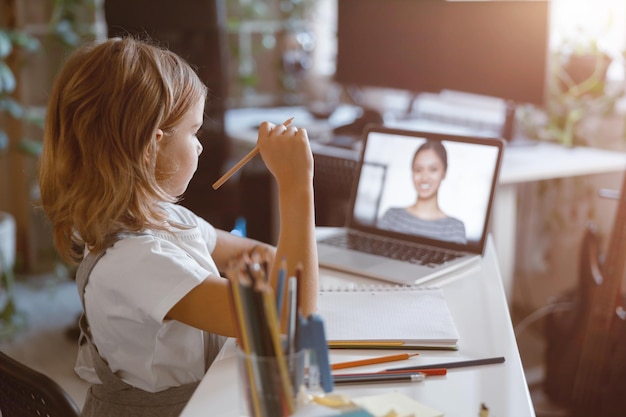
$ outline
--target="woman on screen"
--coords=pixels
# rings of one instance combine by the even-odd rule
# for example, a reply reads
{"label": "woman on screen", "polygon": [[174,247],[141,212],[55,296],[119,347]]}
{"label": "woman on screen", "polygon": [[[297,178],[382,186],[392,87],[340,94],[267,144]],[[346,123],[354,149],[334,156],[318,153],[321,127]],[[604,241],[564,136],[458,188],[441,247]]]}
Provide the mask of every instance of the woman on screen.
{"label": "woman on screen", "polygon": [[428,140],[415,151],[411,166],[413,182],[417,193],[417,197],[415,203],[408,207],[396,207],[388,209],[379,221],[380,227],[405,234],[413,234],[435,239],[461,243],[467,243],[464,223],[458,219],[449,216],[440,209],[438,199],[439,188],[446,175],[447,169],[447,153],[445,147],[438,141]]}

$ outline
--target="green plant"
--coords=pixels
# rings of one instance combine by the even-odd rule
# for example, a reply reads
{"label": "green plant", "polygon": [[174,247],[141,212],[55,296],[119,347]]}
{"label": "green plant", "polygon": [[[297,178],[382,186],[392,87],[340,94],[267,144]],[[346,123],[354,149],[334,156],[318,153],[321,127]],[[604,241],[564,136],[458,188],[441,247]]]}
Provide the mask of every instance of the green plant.
{"label": "green plant", "polygon": [[572,52],[565,56],[563,52],[555,54],[551,73],[554,78],[550,86],[548,102],[548,133],[561,143],[568,146],[579,145],[587,145],[586,141],[576,135],[576,127],[584,118],[593,115],[607,115],[613,112],[616,102],[624,93],[624,86],[611,90],[608,85],[606,76],[607,70],[612,61],[611,56],[596,48]]}
{"label": "green plant", "polygon": [[[623,64],[624,55],[610,49],[607,42],[615,23],[615,13],[606,13],[603,23],[596,27],[581,24],[575,28],[574,32],[561,39],[557,47],[550,50],[547,83],[547,94],[545,108],[541,110],[526,108],[522,115],[522,124],[533,138],[552,141],[568,146],[584,145],[593,146],[589,138],[580,137],[578,126],[589,117],[613,115],[616,102],[623,97],[625,92],[624,83],[611,82],[607,77],[607,71],[611,65]],[[537,117],[535,113],[543,113],[543,117]]]}
{"label": "green plant", "polygon": [[10,338],[17,331],[26,325],[26,318],[24,314],[17,309],[15,302],[15,277],[12,269],[5,262],[0,259],[0,265],[3,269],[0,269],[0,341]]}
{"label": "green plant", "polygon": [[97,7],[102,2],[95,0],[54,0],[54,7],[48,30],[49,35],[56,39],[62,45],[69,49],[74,49],[82,42],[88,39],[93,39],[96,35],[93,28],[92,19],[88,16],[95,16]]}
{"label": "green plant", "polygon": [[[231,71],[231,99],[245,101],[245,97],[268,95],[281,102],[297,90],[294,79],[302,70],[302,62],[308,63],[310,50],[313,46],[313,37],[306,27],[316,3],[312,0],[226,0],[226,7],[230,54],[232,58]],[[311,40],[303,45],[299,45],[306,36]]]}
{"label": "green plant", "polygon": [[[29,112],[25,105],[15,98],[18,86],[14,68],[23,63],[17,61],[21,51],[30,54],[46,52],[38,39],[25,31],[0,26],[0,119],[8,117],[34,125],[42,129],[44,121],[43,117],[33,112]],[[47,37],[54,40],[67,49],[73,49],[86,40],[94,39],[96,35],[92,23],[86,20],[86,16],[94,15],[98,4],[97,0],[55,0],[52,15],[48,25]],[[36,158],[41,154],[41,139],[24,137],[16,141],[18,151]],[[11,144],[8,133],[3,127],[7,123],[1,123],[0,128],[0,152],[9,150]]]}
{"label": "green plant", "polygon": [[[41,38],[30,35],[28,29],[0,26],[0,153],[17,152],[38,159],[41,153],[43,124],[45,115],[30,103],[20,100],[20,77],[16,74],[33,54],[42,54],[45,62],[51,62],[49,71],[56,72],[55,66],[63,54],[59,53],[58,46],[70,51],[85,41],[95,39],[97,35],[96,31],[95,18],[98,14],[96,8],[103,2],[96,0],[55,0],[47,31]],[[25,319],[16,307],[14,300],[15,275],[12,267],[7,267],[0,258],[0,339],[6,338],[25,325]],[[50,256],[54,274],[60,278],[67,278],[73,272],[59,260],[54,250],[50,248]],[[27,194],[32,195],[37,189],[36,174],[26,182],[30,188]],[[9,136],[22,131],[31,131],[34,138]],[[35,125],[37,129],[11,129],[21,123],[22,128],[27,124]],[[33,162],[26,166],[35,166]],[[27,178],[33,173],[27,172]],[[40,232],[46,228],[40,227]]]}
{"label": "green plant", "polygon": [[[17,88],[17,82],[16,77],[9,63],[19,49],[29,52],[34,52],[40,49],[40,44],[37,39],[21,31],[11,30],[0,27],[0,118],[5,117],[11,117],[18,120],[23,120],[34,123],[39,123],[39,120],[29,117],[24,107],[19,101],[14,98],[14,94]],[[8,132],[3,128],[4,124],[0,125],[0,151],[8,150],[10,142]],[[27,140],[23,144],[25,151],[29,152],[32,148],[32,142]],[[34,153],[38,150],[32,150]]]}

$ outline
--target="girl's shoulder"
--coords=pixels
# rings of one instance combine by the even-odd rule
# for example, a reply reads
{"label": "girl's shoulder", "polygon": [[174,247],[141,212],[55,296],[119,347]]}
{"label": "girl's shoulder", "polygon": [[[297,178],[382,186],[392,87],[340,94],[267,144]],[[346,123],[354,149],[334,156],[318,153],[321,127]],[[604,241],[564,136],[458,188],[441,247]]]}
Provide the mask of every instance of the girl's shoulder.
{"label": "girl's shoulder", "polygon": [[168,236],[167,233],[157,232],[148,230],[143,233],[125,235],[106,251],[95,267],[101,271],[106,271],[121,275],[125,275],[134,270],[137,275],[157,275],[165,271],[173,272],[187,268],[190,261],[190,257],[184,243],[179,236],[173,235]]}
{"label": "girl's shoulder", "polygon": [[164,203],[163,206],[164,210],[168,213],[168,220],[171,222],[179,223],[183,225],[190,226],[197,226],[199,223],[204,221],[202,218],[189,209],[179,204],[171,203]]}

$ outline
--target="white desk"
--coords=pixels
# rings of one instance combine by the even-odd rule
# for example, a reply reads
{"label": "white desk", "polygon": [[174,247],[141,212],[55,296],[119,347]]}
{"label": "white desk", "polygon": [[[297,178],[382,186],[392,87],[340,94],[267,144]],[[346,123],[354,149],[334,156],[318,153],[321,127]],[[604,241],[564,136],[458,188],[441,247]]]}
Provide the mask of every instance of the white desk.
{"label": "white desk", "polygon": [[[541,142],[528,145],[510,146],[505,150],[498,189],[494,206],[491,228],[497,250],[506,296],[510,302],[515,265],[517,209],[517,185],[526,182],[604,173],[621,172],[626,168],[626,153],[582,147],[569,148],[554,144]],[[294,115],[294,125],[307,128],[310,137],[313,150],[323,151],[325,142],[329,141],[332,136],[332,128],[355,119],[357,108],[346,106],[339,109],[327,120],[315,120],[306,109],[301,107],[249,108],[231,110],[227,112],[225,121],[227,134],[247,148],[256,143],[256,131],[253,127],[264,121],[281,122]],[[475,134],[475,130],[423,120],[390,122],[389,125],[422,130],[438,130],[446,133]],[[352,155],[355,159],[358,152],[334,148],[348,157]],[[478,132],[487,135],[490,132]]]}
{"label": "white desk", "polygon": [[[525,378],[504,293],[493,243],[490,238],[485,256],[479,265],[441,286],[460,334],[459,351],[420,351],[419,363],[423,364],[501,356],[505,356],[505,363],[499,364],[450,369],[446,376],[428,377],[424,382],[351,385],[336,387],[335,392],[345,394],[353,398],[384,393],[392,390],[401,392],[428,406],[442,411],[446,417],[458,417],[477,416],[482,402],[489,408],[491,416],[523,417],[535,415]],[[239,417],[239,407],[237,370],[233,349],[226,348],[223,353],[212,365],[184,410],[180,417],[203,417],[208,416]],[[379,282],[344,274],[321,270],[321,284],[370,283]],[[343,361],[380,355],[382,351],[354,350],[331,350],[331,362]],[[388,363],[359,368],[359,370],[377,370],[392,367]]]}

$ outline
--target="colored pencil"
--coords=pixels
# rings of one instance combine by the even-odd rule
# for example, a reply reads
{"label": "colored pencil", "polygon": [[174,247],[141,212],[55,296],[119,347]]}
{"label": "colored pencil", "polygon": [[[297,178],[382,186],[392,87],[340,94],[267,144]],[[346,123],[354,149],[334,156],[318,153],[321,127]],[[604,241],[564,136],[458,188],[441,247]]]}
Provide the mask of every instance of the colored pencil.
{"label": "colored pencil", "polygon": [[404,353],[400,354],[390,355],[376,357],[365,359],[351,361],[336,363],[331,365],[331,369],[334,370],[368,365],[388,362],[395,361],[406,360],[413,356],[417,356],[419,353],[408,354],[410,353]]}
{"label": "colored pencil", "polygon": [[[255,156],[259,153],[259,148],[257,144],[253,149],[238,162],[215,182],[212,186],[213,189],[216,190],[222,185],[240,169]],[[294,118],[292,117],[283,123],[284,126],[288,126]]]}
{"label": "colored pencil", "polygon": [[444,368],[436,368],[432,369],[428,369],[417,371],[410,370],[408,371],[384,371],[386,370],[381,371],[354,373],[345,373],[335,374],[335,376],[355,376],[367,374],[394,374],[399,375],[420,373],[426,376],[442,376],[447,374],[447,370]]}
{"label": "colored pencil", "polygon": [[247,381],[243,382],[247,384],[251,396],[252,406],[255,415],[261,415],[261,404],[256,379],[256,375],[257,369],[251,364],[252,350],[249,329],[245,319],[245,314],[243,308],[243,303],[238,278],[238,273],[235,268],[228,276],[230,285],[231,295],[233,300],[236,316],[235,316],[240,337],[241,347],[245,355],[245,362]]}
{"label": "colored pencil", "polygon": [[[280,331],[277,314],[275,307],[275,299],[271,288],[268,284],[262,293],[263,299],[263,305],[267,319],[268,329],[271,337],[275,352],[275,358],[279,373],[279,377],[281,382],[280,387],[276,387],[280,390],[283,402],[286,409],[286,414],[291,415],[295,410],[294,397],[294,389],[290,376],[286,360],[281,344],[280,335]],[[271,387],[263,387],[267,389]]]}
{"label": "colored pencil", "polygon": [[276,287],[276,309],[278,316],[279,320],[281,320],[282,316],[283,305],[284,295],[285,279],[286,275],[286,259],[283,257],[281,260],[281,265],[278,274],[277,282]]}
{"label": "colored pencil", "polygon": [[297,301],[298,283],[296,277],[290,277],[288,281],[288,293],[287,316],[288,320],[287,325],[287,354],[291,355],[295,353],[296,347],[295,345],[296,341],[296,337],[297,307]]}
{"label": "colored pencil", "polygon": [[425,365],[405,367],[387,369],[387,371],[396,371],[400,370],[405,371],[420,371],[425,369],[440,368],[444,368],[448,369],[461,367],[481,365],[501,363],[505,361],[505,357],[492,357],[494,358],[489,358],[470,360],[444,363]]}

